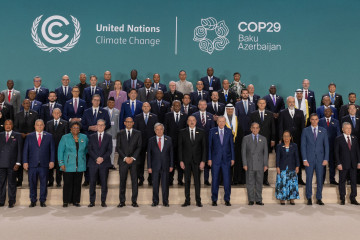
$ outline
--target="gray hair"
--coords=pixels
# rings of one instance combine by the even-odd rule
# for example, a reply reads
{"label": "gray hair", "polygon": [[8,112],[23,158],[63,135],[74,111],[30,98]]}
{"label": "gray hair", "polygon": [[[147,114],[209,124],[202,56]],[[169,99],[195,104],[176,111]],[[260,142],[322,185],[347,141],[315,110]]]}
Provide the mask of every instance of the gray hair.
{"label": "gray hair", "polygon": [[55,108],[54,107],[53,112],[55,111],[59,111],[61,114],[62,112],[60,108]]}
{"label": "gray hair", "polygon": [[85,75],[86,78],[88,76],[84,73],[80,73],[79,76],[80,78],[81,75]]}
{"label": "gray hair", "polygon": [[40,78],[41,81],[41,77],[40,76],[37,76],[33,77],[33,80],[37,79],[35,78]]}
{"label": "gray hair", "polygon": [[258,125],[260,128],[260,126],[257,122],[253,122],[251,125],[252,128],[254,125]]}
{"label": "gray hair", "polygon": [[106,121],[103,119],[98,119],[97,121],[97,125],[99,122],[103,122],[106,126]]}
{"label": "gray hair", "polygon": [[347,125],[350,125],[351,127],[351,123],[347,122],[343,122],[342,124],[342,128],[343,128]]}
{"label": "gray hair", "polygon": [[98,94],[94,94],[92,97],[93,100],[94,98],[95,97],[99,97],[101,101],[101,96]]}
{"label": "gray hair", "polygon": [[157,122],[154,126],[154,132],[158,126],[161,126],[163,129],[164,131],[164,125],[163,124],[158,122],[158,124]]}
{"label": "gray hair", "polygon": [[37,119],[35,122],[35,126],[37,122],[41,122],[45,125],[43,120],[41,119]]}

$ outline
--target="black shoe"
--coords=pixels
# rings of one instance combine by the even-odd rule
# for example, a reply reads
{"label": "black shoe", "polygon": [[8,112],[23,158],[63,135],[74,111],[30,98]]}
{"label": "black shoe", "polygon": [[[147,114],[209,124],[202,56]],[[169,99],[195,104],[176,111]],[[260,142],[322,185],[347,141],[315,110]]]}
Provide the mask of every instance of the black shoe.
{"label": "black shoe", "polygon": [[212,206],[217,206],[217,202],[216,201],[212,201]]}
{"label": "black shoe", "polygon": [[143,180],[141,180],[138,182],[138,186],[143,186]]}
{"label": "black shoe", "polygon": [[169,184],[169,186],[173,186],[173,181],[170,181]]}
{"label": "black shoe", "polygon": [[298,184],[301,185],[306,185],[306,183],[301,179],[299,179]]}
{"label": "black shoe", "polygon": [[148,181],[148,185],[151,186],[152,186],[152,181]]}
{"label": "black shoe", "polygon": [[66,208],[68,207],[68,203],[63,203],[63,207]]}
{"label": "black shoe", "polygon": [[181,206],[182,207],[186,207],[190,205],[190,202],[185,201]]}
{"label": "black shoe", "polygon": [[73,203],[73,206],[80,207],[82,206],[78,203]]}
{"label": "black shoe", "polygon": [[184,185],[183,181],[178,181],[178,185],[183,186],[184,186]]}
{"label": "black shoe", "polygon": [[344,199],[340,201],[340,205],[345,205],[345,200]]}
{"label": "black shoe", "polygon": [[107,207],[107,204],[104,202],[102,202],[101,205],[101,207]]}
{"label": "black shoe", "polygon": [[99,182],[96,183],[97,186],[101,186],[101,183]]}
{"label": "black shoe", "polygon": [[42,207],[46,207],[46,203],[44,202],[40,202],[40,206]]}
{"label": "black shoe", "polygon": [[13,208],[14,207],[14,203],[9,203],[8,209],[9,208]]}
{"label": "black shoe", "polygon": [[124,202],[120,202],[122,203],[119,203],[117,207],[120,208],[124,207],[125,206],[126,206]]}
{"label": "black shoe", "polygon": [[164,207],[169,207],[169,206],[168,202],[167,204],[163,204]]}
{"label": "black shoe", "polygon": [[197,202],[196,205],[198,207],[203,207],[203,206],[201,202]]}
{"label": "black shoe", "polygon": [[351,199],[351,204],[356,205],[360,205],[357,201],[356,199]]}
{"label": "black shoe", "polygon": [[291,201],[290,200],[290,205],[295,205],[295,202]]}
{"label": "black shoe", "polygon": [[156,207],[158,204],[153,202],[151,205],[152,207]]}
{"label": "black shoe", "polygon": [[138,202],[133,202],[132,205],[132,207],[138,207],[140,206],[136,203]]}
{"label": "black shoe", "polygon": [[208,186],[211,186],[211,183],[209,181],[205,181],[204,184]]}
{"label": "black shoe", "polygon": [[225,206],[231,206],[231,203],[229,201],[225,201]]}
{"label": "black shoe", "polygon": [[57,184],[56,186],[57,188],[61,188],[61,184]]}
{"label": "black shoe", "polygon": [[47,187],[48,186],[49,187],[53,187],[55,185],[52,183],[48,183]]}
{"label": "black shoe", "polygon": [[248,205],[254,205],[254,201],[249,201]]}
{"label": "black shoe", "polygon": [[337,181],[336,183],[335,179],[334,181],[330,181],[330,184],[335,185],[339,185]]}
{"label": "black shoe", "polygon": [[21,182],[17,182],[16,186],[18,187],[22,187],[22,183]]}
{"label": "black shoe", "polygon": [[307,200],[307,205],[312,205],[312,200],[310,199]]}
{"label": "black shoe", "polygon": [[94,207],[95,205],[95,203],[93,202],[89,202],[91,203],[87,206],[90,207]]}
{"label": "black shoe", "polygon": [[36,206],[36,202],[30,202],[32,203],[28,206],[31,208],[35,207]]}
{"label": "black shoe", "polygon": [[256,202],[256,205],[262,205],[260,206],[264,205],[264,203],[260,201]]}
{"label": "black shoe", "polygon": [[349,179],[347,182],[347,185],[351,185],[351,183]]}
{"label": "black shoe", "polygon": [[236,186],[238,183],[236,182],[232,182],[232,185]]}
{"label": "black shoe", "polygon": [[113,164],[109,169],[110,170],[116,170],[116,168]]}
{"label": "black shoe", "polygon": [[269,182],[267,181],[269,180],[264,180],[263,183],[263,185],[268,186],[270,186]]}
{"label": "black shoe", "polygon": [[0,207],[3,207],[5,204],[4,203],[0,203]]}
{"label": "black shoe", "polygon": [[284,205],[285,205],[285,202],[282,202],[279,204]]}
{"label": "black shoe", "polygon": [[317,204],[320,205],[326,205],[322,202],[321,198],[320,200],[317,200]]}
{"label": "black shoe", "polygon": [[85,181],[82,185],[84,187],[85,187],[89,186],[89,182]]}

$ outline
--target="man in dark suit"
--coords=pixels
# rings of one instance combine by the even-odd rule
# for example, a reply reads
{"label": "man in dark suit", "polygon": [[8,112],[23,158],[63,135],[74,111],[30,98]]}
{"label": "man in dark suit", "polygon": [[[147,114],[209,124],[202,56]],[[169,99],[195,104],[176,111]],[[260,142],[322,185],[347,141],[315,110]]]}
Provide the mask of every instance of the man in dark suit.
{"label": "man in dark suit", "polygon": [[183,93],[180,93],[182,92],[176,90],[176,83],[174,81],[170,81],[172,82],[169,82],[169,91],[165,92],[164,95],[163,99],[171,104],[175,100],[179,100],[180,102],[183,97]]}
{"label": "man in dark suit", "polygon": [[55,91],[57,98],[57,102],[63,106],[65,105],[66,101],[72,99],[72,92],[71,94],[72,88],[73,87],[69,86],[70,80],[68,76],[66,75],[65,74],[62,78],[62,86],[59,87],[55,89]]}
{"label": "man in dark suit", "polygon": [[[129,171],[130,171],[132,187],[132,197],[131,199],[133,207],[138,207],[137,200],[138,193],[137,160],[138,162],[142,144],[142,139],[141,132],[135,129],[133,129],[134,123],[133,119],[130,117],[126,117],[124,124],[126,128],[120,131],[117,136],[117,146],[116,148],[119,155],[119,160],[118,160],[120,176],[120,191],[119,198],[120,202],[117,207],[121,207],[125,206],[125,196],[127,176]],[[158,182],[156,177],[154,182]]]}
{"label": "man in dark suit", "polygon": [[311,114],[316,112],[316,102],[315,95],[314,91],[310,90],[309,91],[310,81],[308,79],[304,79],[302,83],[303,89],[303,94],[305,98],[308,102],[310,112],[308,113]]}
{"label": "man in dark suit", "polygon": [[248,91],[247,89],[243,89],[242,88],[241,93],[242,100],[236,103],[235,106],[236,116],[238,117],[238,121],[242,127],[245,136],[246,135],[250,134],[250,114],[256,109],[255,104],[254,104],[248,100]]}
{"label": "man in dark suit", "polygon": [[219,95],[219,99],[218,101],[226,105],[226,104],[230,103],[234,105],[236,104],[237,100],[236,93],[231,90],[230,88],[230,84],[228,80],[226,78],[222,83],[223,88],[220,90],[218,90]]}
{"label": "man in dark suit", "polygon": [[[338,184],[335,180],[335,171],[336,167],[334,157],[335,153],[334,152],[334,144],[336,137],[340,135],[340,125],[338,120],[331,117],[332,113],[332,112],[331,108],[327,108],[326,110],[325,108],[325,117],[320,119],[318,125],[326,129],[328,135],[329,149],[329,174],[330,184],[333,184],[338,185]],[[326,166],[324,169],[324,174],[323,178],[325,182],[326,172]]]}
{"label": "man in dark suit", "polygon": [[9,204],[9,208],[13,208],[16,201],[16,174],[22,162],[22,152],[23,140],[20,133],[13,131],[13,121],[9,119],[5,121],[4,126],[5,131],[0,133],[0,151],[1,155],[0,162],[0,207],[5,206],[6,194],[6,182],[7,180],[8,192]]}
{"label": "man in dark suit", "polygon": [[4,124],[6,120],[14,120],[14,109],[12,105],[5,102],[5,95],[2,91],[0,94],[0,132],[4,131]]}
{"label": "man in dark suit", "polygon": [[206,100],[208,103],[210,100],[210,96],[208,91],[203,90],[204,86],[203,82],[202,81],[198,81],[196,85],[196,90],[194,92],[190,93],[191,103],[193,105],[197,106],[200,99],[201,100]]}
{"label": "man in dark suit", "polygon": [[153,192],[152,205],[150,206],[156,207],[159,203],[159,180],[161,180],[162,196],[163,204],[165,207],[169,207],[169,203],[168,199],[169,195],[169,173],[173,171],[174,164],[173,157],[173,150],[172,141],[170,137],[164,135],[164,125],[160,123],[155,123],[154,129],[156,136],[151,137],[149,140],[147,154],[147,160],[148,172],[152,174],[154,180],[153,183]]}
{"label": "man in dark suit", "polygon": [[160,75],[159,73],[155,73],[153,76],[153,83],[151,85],[152,88],[156,90],[154,91],[161,90],[164,92],[168,91],[167,90],[167,88],[165,84],[160,83]]}
{"label": "man in dark suit", "polygon": [[223,178],[224,192],[225,190],[224,200],[226,206],[231,206],[230,201],[231,186],[230,175],[230,168],[234,165],[235,159],[233,137],[232,131],[228,128],[225,127],[226,123],[226,117],[220,116],[217,121],[218,126],[211,129],[209,133],[209,143],[208,164],[212,169],[212,197],[211,195],[212,202],[212,206],[217,206],[219,183],[220,182],[219,175],[221,170]]}
{"label": "man in dark suit", "polygon": [[[178,171],[178,185],[184,186],[183,185],[183,171],[180,167],[180,163],[178,159],[178,135],[180,130],[186,127],[187,118],[187,114],[181,112],[181,105],[180,101],[176,100],[174,100],[172,106],[173,112],[170,112],[165,115],[165,120],[164,124],[165,130],[165,135],[169,136],[172,140],[173,149],[174,157],[173,155],[175,169]],[[169,184],[171,186],[173,185],[174,175],[174,171],[170,173],[170,177]]]}
{"label": "man in dark suit", "polygon": [[[265,137],[267,141],[268,146],[268,153],[271,152],[271,147],[272,149],[275,145],[275,132],[276,134],[275,123],[274,118],[272,112],[266,110],[266,100],[264,99],[259,99],[257,103],[258,107],[258,110],[251,113],[250,117],[250,121],[251,123],[255,122],[259,124],[260,129],[259,134]],[[268,171],[267,169],[264,173],[263,185],[270,186],[269,182],[268,181]]]}
{"label": "man in dark suit", "polygon": [[130,74],[131,76],[131,78],[125,81],[124,81],[122,90],[128,93],[129,93],[131,89],[139,89],[143,87],[144,87],[144,83],[141,81],[137,79],[138,74],[137,70],[133,69]]}
{"label": "man in dark suit", "polygon": [[205,132],[201,129],[196,129],[196,118],[193,116],[189,116],[187,120],[188,127],[184,129],[180,130],[178,138],[178,159],[180,163],[180,167],[184,170],[185,174],[185,201],[182,207],[190,206],[190,195],[191,173],[193,174],[195,189],[196,206],[202,207],[200,193],[200,171],[204,169],[206,161],[206,143]]}
{"label": "man in dark suit", "polygon": [[[215,127],[215,123],[214,118],[212,114],[206,111],[207,105],[207,104],[205,100],[200,100],[198,105],[199,111],[194,113],[193,115],[196,119],[196,127],[205,131],[205,135],[207,140],[207,146],[208,148],[208,140],[210,128],[211,129]],[[210,168],[206,163],[204,171],[204,184],[208,186],[210,186],[209,177]],[[208,153],[208,149],[207,148],[207,153]]]}
{"label": "man in dark suit", "polygon": [[138,93],[137,100],[141,101],[142,102],[149,102],[155,99],[156,92],[151,86],[151,80],[150,78],[146,78],[144,81],[144,87],[138,89]]}
{"label": "man in dark suit", "polygon": [[44,104],[47,102],[48,98],[49,91],[47,88],[41,87],[42,80],[41,77],[37,76],[36,75],[33,79],[33,81],[34,87],[27,90],[26,93],[26,98],[30,98],[29,95],[29,91],[34,90],[36,94],[35,100],[36,100]]}
{"label": "man in dark suit", "polygon": [[[67,134],[69,132],[69,128],[68,123],[67,121],[61,119],[61,115],[62,115],[61,111],[59,108],[55,108],[52,112],[52,114],[53,120],[49,120],[46,124],[46,126],[45,131],[50,133],[52,136],[54,141],[55,147],[55,151],[57,154],[58,148],[58,146],[63,135]],[[55,167],[49,170],[48,185],[48,187],[52,187],[54,183],[54,169],[56,170],[56,181],[57,187],[61,187],[62,176],[62,172],[59,167],[58,161],[58,157],[56,153],[55,156]]]}
{"label": "man in dark suit", "polygon": [[81,73],[79,76],[80,83],[79,83],[76,85],[79,89],[80,90],[80,94],[78,95],[82,100],[83,96],[83,93],[85,88],[90,87],[90,83],[89,85],[86,81],[87,77],[85,73]]}
{"label": "man in dark suit", "polygon": [[35,123],[35,132],[30,133],[26,138],[24,145],[23,156],[23,169],[28,170],[29,178],[30,192],[30,196],[31,204],[28,206],[32,208],[36,206],[37,198],[37,183],[40,179],[40,207],[46,207],[47,187],[48,171],[54,167],[55,157],[55,148],[54,141],[51,134],[44,131],[45,124],[44,124],[43,120],[39,119]]}
{"label": "man in dark suit", "polygon": [[[36,96],[36,94],[34,90],[29,90],[28,94],[28,98],[30,101],[30,109],[36,111],[40,117],[41,112],[41,108],[42,104],[39,100],[38,102],[35,98]],[[23,109],[22,105],[20,108],[20,111],[24,110]]]}
{"label": "man in dark suit", "polygon": [[104,81],[100,83],[98,83],[98,87],[102,88],[104,96],[104,102],[107,102],[110,91],[113,91],[114,89],[114,83],[115,82],[111,81],[111,72],[109,71],[105,71],[104,74]]}
{"label": "man in dark suit", "polygon": [[213,91],[211,94],[211,102],[207,103],[207,107],[206,111],[212,114],[215,122],[217,121],[217,117],[223,115],[225,111],[225,104],[219,102],[219,94],[217,91]]}
{"label": "man in dark suit", "polygon": [[98,87],[97,84],[98,79],[97,78],[95,75],[91,75],[93,76],[90,76],[90,87],[84,89],[83,95],[83,99],[86,103],[86,108],[91,108],[92,102],[92,97],[96,94],[100,96],[100,107],[103,107],[105,103],[104,95],[103,92],[102,88]]}
{"label": "man in dark suit", "polygon": [[351,135],[352,131],[352,127],[349,122],[344,122],[342,126],[342,130],[344,134],[340,135],[336,137],[334,146],[335,150],[335,159],[337,167],[339,171],[339,188],[341,205],[345,205],[346,186],[346,180],[348,175],[350,175],[351,189],[350,200],[351,204],[358,205],[360,204],[356,201],[357,191],[357,184],[356,186],[357,178],[357,172],[360,167],[360,148],[357,137]]}
{"label": "man in dark suit", "polygon": [[151,113],[152,113],[158,116],[158,120],[160,123],[164,123],[165,119],[165,114],[169,112],[171,107],[171,106],[170,102],[163,100],[164,94],[162,90],[158,90],[156,93],[156,99],[150,102],[151,109]]}
{"label": "man in dark suit", "polygon": [[356,107],[355,105],[351,104],[348,109],[349,114],[343,117],[341,121],[342,123],[347,122],[351,123],[352,129],[352,135],[357,137],[358,139],[360,136],[360,118],[356,116],[356,111],[357,113]]}
{"label": "man in dark suit", "polygon": [[64,107],[63,108],[63,119],[70,122],[75,121],[81,121],[81,119],[86,108],[86,102],[79,97],[80,91],[79,87],[75,86],[74,86],[72,90],[72,92],[73,98],[69,100],[66,102]]}
{"label": "man in dark suit", "polygon": [[[337,93],[336,92],[336,84],[334,83],[330,83],[328,86],[329,91],[328,93],[323,95],[323,97],[326,96],[330,96],[331,106],[336,108],[337,112],[340,112],[340,109],[343,104],[343,100],[341,95]],[[324,103],[320,104],[323,105]]]}
{"label": "man in dark suit", "polygon": [[221,88],[221,83],[219,78],[214,76],[213,77],[214,71],[215,70],[211,67],[210,67],[208,68],[207,69],[207,76],[201,78],[201,80],[204,84],[204,91],[209,91],[210,95],[212,91],[219,91]]}
{"label": "man in dark suit", "polygon": [[52,113],[55,108],[57,108],[61,110],[61,112],[63,108],[62,107],[63,105],[56,102],[57,96],[55,92],[54,91],[50,91],[49,94],[49,98],[48,96],[49,102],[47,103],[42,105],[41,108],[40,118],[46,123],[51,120],[53,119]]}
{"label": "man in dark suit", "polygon": [[[18,113],[15,115],[14,128],[15,131],[20,133],[23,139],[25,139],[29,133],[34,131],[35,122],[38,118],[38,114],[37,112],[30,109],[30,104],[31,104],[29,99],[24,99],[22,104],[23,110]],[[18,187],[22,186],[23,178],[23,166],[20,166],[18,171],[17,172],[17,185]]]}
{"label": "man in dark suit", "polygon": [[[286,130],[290,131],[292,137],[294,142],[298,145],[299,155],[301,152],[301,135],[303,130],[305,126],[305,119],[302,110],[296,109],[295,106],[295,98],[291,96],[287,97],[287,102],[288,108],[281,111],[279,115],[279,123],[278,127],[279,133],[279,137],[282,138],[283,132]],[[302,173],[301,168],[303,168],[303,164],[301,160],[300,162],[300,169],[298,173],[298,181],[300,185],[305,185],[305,184],[302,179]],[[301,155],[300,158],[301,159]]]}
{"label": "man in dark suit", "polygon": [[124,129],[125,127],[124,123],[126,118],[129,117],[133,118],[134,119],[136,115],[140,114],[142,111],[142,102],[138,100],[136,100],[137,96],[137,90],[135,89],[131,89],[128,94],[129,98],[130,99],[122,103],[119,120],[120,129]]}
{"label": "man in dark suit", "polygon": [[[135,123],[133,128],[142,132],[141,137],[142,135],[142,146],[137,163],[137,175],[139,182],[138,181],[138,186],[142,186],[144,181],[144,168],[147,149],[149,139],[155,135],[154,129],[154,125],[158,122],[158,118],[157,115],[150,112],[151,107],[149,103],[148,102],[144,102],[142,106],[143,113],[136,115],[134,121]],[[152,177],[150,173],[148,176],[148,183],[151,187],[152,183]]]}
{"label": "man in dark suit", "polygon": [[97,132],[89,136],[88,149],[89,161],[88,159],[87,167],[89,168],[90,190],[89,188],[90,202],[89,207],[95,206],[96,194],[96,183],[98,179],[100,179],[101,191],[101,207],[107,207],[106,203],[106,199],[108,190],[107,184],[109,169],[112,166],[110,156],[112,152],[112,135],[105,133],[106,123],[104,119],[98,119],[97,122]]}
{"label": "man in dark suit", "polygon": [[355,104],[356,100],[356,94],[352,92],[348,94],[348,97],[349,103],[345,105],[341,106],[339,114],[339,121],[341,121],[344,116],[348,115],[348,109],[350,104],[354,104],[355,105],[357,110],[356,112],[356,116],[359,117],[360,115],[360,106]]}
{"label": "man in dark suit", "polygon": [[197,111],[198,111],[197,107],[194,105],[190,104],[191,100],[190,94],[184,94],[182,101],[181,112],[182,112],[188,115],[189,116],[190,116]]}
{"label": "man in dark suit", "polygon": [[258,95],[254,93],[255,89],[253,84],[249,84],[247,88],[249,93],[249,98],[247,99],[251,100],[249,101],[255,104],[257,110],[258,105],[257,107],[257,102],[261,97]]}
{"label": "man in dark suit", "polygon": [[332,112],[332,117],[335,117],[333,118],[338,119],[338,113],[337,109],[333,106],[331,105],[331,101],[329,96],[326,95],[322,97],[322,105],[317,108],[316,112],[319,118],[323,118],[324,116],[324,110],[327,108],[331,108]]}

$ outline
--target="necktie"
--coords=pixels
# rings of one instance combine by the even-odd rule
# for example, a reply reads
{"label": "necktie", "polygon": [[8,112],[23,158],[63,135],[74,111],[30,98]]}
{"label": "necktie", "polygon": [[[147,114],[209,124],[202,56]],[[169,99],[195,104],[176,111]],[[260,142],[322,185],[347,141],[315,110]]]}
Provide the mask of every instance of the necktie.
{"label": "necktie", "polygon": [[186,114],[188,114],[188,106],[185,106],[184,109]]}
{"label": "necktie", "polygon": [[36,92],[36,96],[38,94],[39,90],[37,87]]}
{"label": "necktie", "polygon": [[161,101],[158,101],[158,107],[160,111],[161,105]]}
{"label": "necktie", "polygon": [[158,145],[160,152],[161,150],[161,138],[159,136]]}
{"label": "necktie", "polygon": [[349,135],[347,138],[347,142],[349,149],[350,151],[351,149],[351,143]]}
{"label": "necktie", "polygon": [[263,123],[264,120],[264,116],[262,111],[261,113],[261,120]]}
{"label": "necktie", "polygon": [[134,100],[133,102],[132,100],[131,108],[132,116],[134,116],[135,112]]}
{"label": "necktie", "polygon": [[253,139],[254,143],[257,144],[258,140],[258,136],[256,134]]}
{"label": "necktie", "polygon": [[179,114],[177,112],[176,117],[176,124],[180,123],[179,122],[179,115],[178,117]]}
{"label": "necktie", "polygon": [[224,135],[223,130],[222,128],[220,131],[220,140],[222,146],[223,144],[223,139]]}
{"label": "necktie", "polygon": [[148,122],[148,114],[145,114],[145,119],[144,119],[146,126]]}
{"label": "necktie", "polygon": [[350,117],[352,118],[353,128],[356,128],[356,122],[355,117]]}
{"label": "necktie", "polygon": [[248,111],[248,106],[247,101],[244,101],[244,106],[245,112],[247,115]]}
{"label": "necktie", "polygon": [[101,132],[99,135],[99,147],[101,147],[102,138],[101,137]]}
{"label": "necktie", "polygon": [[158,90],[158,84],[156,82],[155,87],[155,89]]}
{"label": "necktie", "polygon": [[127,138],[128,142],[130,142],[131,134],[131,133],[128,129],[128,140]]}
{"label": "necktie", "polygon": [[92,87],[91,94],[92,95],[94,95],[94,91],[95,93],[94,89],[96,89]]}
{"label": "necktie", "polygon": [[53,109],[53,104],[50,104],[50,115],[52,115]]}
{"label": "necktie", "polygon": [[97,110],[95,108],[94,113],[93,117],[95,123],[96,122],[97,114]]}
{"label": "necktie", "polygon": [[192,129],[191,132],[191,140],[193,143],[195,139],[194,138],[194,133]]}
{"label": "necktie", "polygon": [[41,134],[39,132],[38,137],[38,145],[40,148],[41,142],[42,138],[41,140]]}
{"label": "necktie", "polygon": [[199,95],[201,100],[203,99],[202,92],[200,91],[199,90],[198,95]]}
{"label": "necktie", "polygon": [[334,93],[331,93],[331,101],[333,105],[335,100],[334,97]]}
{"label": "necktie", "polygon": [[31,109],[33,109],[34,103],[34,101],[32,101],[31,104]]}
{"label": "necktie", "polygon": [[147,90],[146,96],[146,100],[149,101],[149,94],[150,90]]}
{"label": "necktie", "polygon": [[64,95],[67,96],[67,86],[65,86],[64,89]]}
{"label": "necktie", "polygon": [[11,98],[11,94],[12,90],[9,90],[8,97],[8,101],[10,104]]}
{"label": "necktie", "polygon": [[274,95],[272,95],[272,98],[274,106],[276,105],[276,100]]}
{"label": "necktie", "polygon": [[135,88],[135,80],[132,80],[132,88]]}
{"label": "necktie", "polygon": [[327,125],[329,128],[330,121],[329,123],[329,119],[327,119]]}
{"label": "necktie", "polygon": [[227,102],[228,95],[226,91],[225,96],[225,102]]}
{"label": "necktie", "polygon": [[74,99],[74,109],[75,115],[77,112],[78,108],[77,103],[77,99]]}
{"label": "necktie", "polygon": [[29,113],[27,112],[25,112],[25,121],[26,123],[29,115]]}
{"label": "necktie", "polygon": [[305,93],[305,98],[308,99],[308,90],[306,90]]}
{"label": "necktie", "polygon": [[202,113],[202,115],[201,122],[203,127],[204,127],[206,123],[205,120],[204,113]]}
{"label": "necktie", "polygon": [[54,124],[55,131],[57,129],[58,125],[58,121],[56,119],[55,121],[55,126]]}
{"label": "necktie", "polygon": [[314,141],[316,141],[317,137],[316,132],[316,128],[314,128],[313,133],[314,137]]}
{"label": "necktie", "polygon": [[214,110],[217,115],[218,111],[217,105],[218,104],[214,103]]}
{"label": "necktie", "polygon": [[9,137],[9,133],[7,131],[6,136],[6,142],[8,142]]}
{"label": "necktie", "polygon": [[210,88],[212,85],[213,81],[213,77],[211,77],[210,80]]}

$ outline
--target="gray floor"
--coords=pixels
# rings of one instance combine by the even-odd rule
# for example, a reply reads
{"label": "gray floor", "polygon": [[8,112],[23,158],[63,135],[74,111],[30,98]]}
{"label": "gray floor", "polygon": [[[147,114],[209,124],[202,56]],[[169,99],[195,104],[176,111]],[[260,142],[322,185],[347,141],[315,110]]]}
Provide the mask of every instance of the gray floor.
{"label": "gray floor", "polygon": [[334,204],[328,204],[324,206],[307,206],[303,204],[281,206],[274,204],[268,204],[264,206],[235,205],[228,208],[222,205],[215,207],[206,205],[202,208],[191,206],[183,209],[178,205],[173,205],[169,208],[161,207],[142,206],[136,209],[129,206],[119,209],[114,206],[103,208],[97,206],[91,209],[84,206],[80,208],[70,207],[66,209],[59,207],[36,208],[32,209],[22,206],[11,209],[6,208],[0,208],[0,226],[1,240],[14,239],[99,239],[191,239],[274,239],[278,240],[285,239],[345,239],[349,237],[354,240],[359,238],[358,227],[360,223],[360,207],[351,205],[341,206]]}

